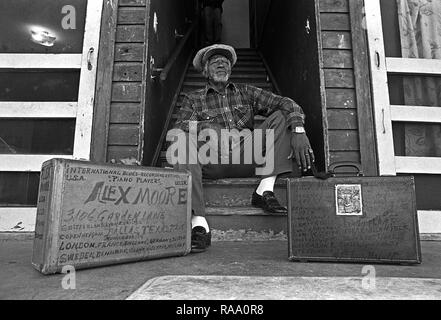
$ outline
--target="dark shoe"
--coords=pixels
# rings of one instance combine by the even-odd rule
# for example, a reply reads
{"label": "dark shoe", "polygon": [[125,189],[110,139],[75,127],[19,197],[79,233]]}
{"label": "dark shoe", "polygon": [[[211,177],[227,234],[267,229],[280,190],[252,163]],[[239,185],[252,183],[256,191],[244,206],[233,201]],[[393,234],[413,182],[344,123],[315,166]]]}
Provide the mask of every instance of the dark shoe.
{"label": "dark shoe", "polygon": [[194,253],[198,253],[203,252],[207,250],[207,248],[211,246],[211,231],[207,233],[204,227],[196,227],[192,229],[191,244],[192,247],[191,252]]}
{"label": "dark shoe", "polygon": [[252,205],[255,207],[262,208],[265,212],[275,214],[286,214],[289,212],[288,211],[285,207],[281,206],[274,193],[270,191],[265,191],[262,196],[258,195],[256,192],[253,193],[252,198]]}

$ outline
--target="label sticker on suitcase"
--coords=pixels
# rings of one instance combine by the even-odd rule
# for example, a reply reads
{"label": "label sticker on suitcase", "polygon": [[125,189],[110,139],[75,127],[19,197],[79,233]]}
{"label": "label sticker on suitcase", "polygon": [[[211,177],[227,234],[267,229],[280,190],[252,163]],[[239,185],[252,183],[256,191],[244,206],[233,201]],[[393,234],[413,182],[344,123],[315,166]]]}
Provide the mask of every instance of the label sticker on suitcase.
{"label": "label sticker on suitcase", "polygon": [[338,216],[363,216],[362,200],[362,196],[361,185],[336,185],[336,189],[335,193],[336,197],[336,208]]}

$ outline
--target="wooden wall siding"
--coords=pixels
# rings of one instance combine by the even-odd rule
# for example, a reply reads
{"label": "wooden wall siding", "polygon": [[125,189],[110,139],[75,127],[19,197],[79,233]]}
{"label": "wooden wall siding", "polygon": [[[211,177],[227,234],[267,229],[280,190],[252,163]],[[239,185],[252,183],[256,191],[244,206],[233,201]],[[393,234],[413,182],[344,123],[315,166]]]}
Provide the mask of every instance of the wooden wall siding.
{"label": "wooden wall siding", "polygon": [[143,110],[145,91],[145,56],[146,22],[146,8],[147,0],[119,0],[118,7],[114,54],[114,61],[112,81],[112,88],[108,134],[107,161],[133,157],[140,161],[142,156]]}
{"label": "wooden wall siding", "polygon": [[326,162],[328,166],[333,163],[341,161],[349,161],[361,163],[357,104],[356,81],[354,74],[354,60],[351,27],[350,9],[349,0],[319,0],[319,7],[323,69],[325,85],[326,109],[325,123],[328,151]]}

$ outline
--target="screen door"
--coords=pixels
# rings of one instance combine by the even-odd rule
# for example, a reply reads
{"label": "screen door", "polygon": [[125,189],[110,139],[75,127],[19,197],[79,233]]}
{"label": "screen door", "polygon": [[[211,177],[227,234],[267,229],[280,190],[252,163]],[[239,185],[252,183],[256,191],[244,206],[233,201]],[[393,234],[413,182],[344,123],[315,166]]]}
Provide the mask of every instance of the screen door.
{"label": "screen door", "polygon": [[380,175],[413,174],[441,174],[441,1],[419,0],[365,0],[366,16],[366,26],[368,34],[375,114],[376,135],[380,170]]}
{"label": "screen door", "polygon": [[90,159],[90,151],[96,71],[103,0],[0,0],[0,231],[34,231],[40,169],[43,162],[51,158]]}

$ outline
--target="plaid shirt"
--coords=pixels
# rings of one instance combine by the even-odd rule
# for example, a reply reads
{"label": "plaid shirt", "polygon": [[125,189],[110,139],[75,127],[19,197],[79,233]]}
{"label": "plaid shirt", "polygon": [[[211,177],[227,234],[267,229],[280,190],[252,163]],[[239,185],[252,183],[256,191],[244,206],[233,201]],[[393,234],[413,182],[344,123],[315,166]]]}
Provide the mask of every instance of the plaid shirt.
{"label": "plaid shirt", "polygon": [[208,84],[202,89],[189,93],[185,94],[182,107],[178,116],[175,128],[188,132],[189,130],[189,122],[196,121],[196,122],[215,123],[220,125],[226,129],[254,129],[254,115],[260,115],[266,117],[279,110],[286,116],[288,126],[292,128],[299,126],[304,126],[305,116],[301,107],[290,98],[280,96],[256,87],[250,85],[229,83],[226,90],[226,94],[221,94],[214,88]]}

